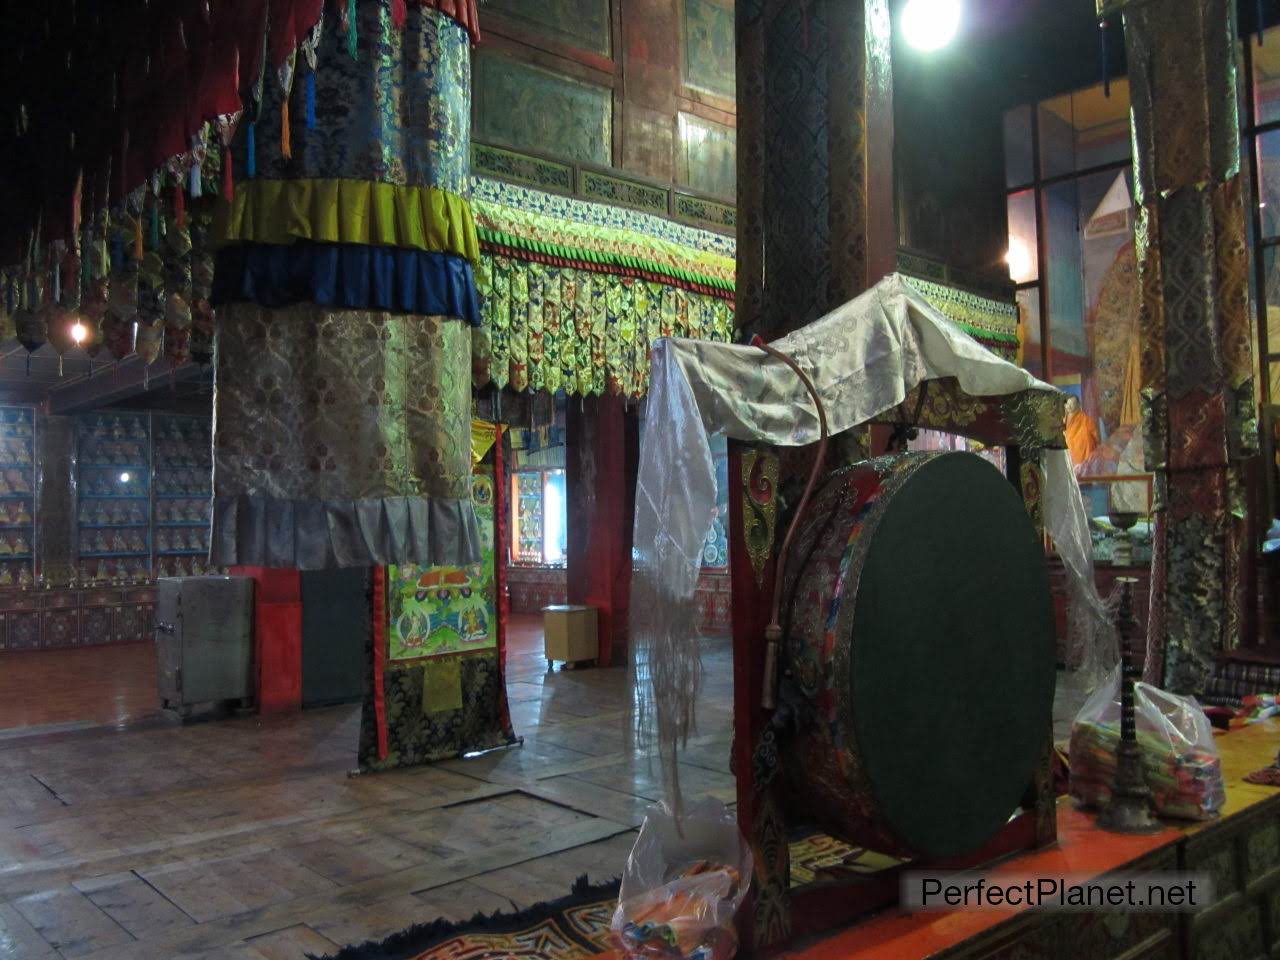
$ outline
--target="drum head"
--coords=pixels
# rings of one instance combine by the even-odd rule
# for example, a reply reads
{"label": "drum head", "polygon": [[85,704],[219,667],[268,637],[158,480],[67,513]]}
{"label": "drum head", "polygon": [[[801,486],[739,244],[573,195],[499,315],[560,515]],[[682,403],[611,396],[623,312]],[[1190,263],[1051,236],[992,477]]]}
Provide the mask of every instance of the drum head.
{"label": "drum head", "polygon": [[914,472],[890,502],[870,542],[854,608],[850,664],[854,730],[859,758],[886,822],[908,848],[928,857],[944,857],[974,851],[997,832],[1019,805],[1050,736],[1055,675],[1054,621],[1043,546],[1014,487],[988,462],[970,453],[938,456]]}

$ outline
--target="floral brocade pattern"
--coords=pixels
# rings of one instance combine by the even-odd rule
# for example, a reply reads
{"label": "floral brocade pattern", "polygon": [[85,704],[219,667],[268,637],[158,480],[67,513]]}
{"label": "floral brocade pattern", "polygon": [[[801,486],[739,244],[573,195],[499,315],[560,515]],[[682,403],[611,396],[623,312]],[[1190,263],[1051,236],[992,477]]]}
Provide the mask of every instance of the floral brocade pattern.
{"label": "floral brocade pattern", "polygon": [[[347,35],[327,17],[316,51],[314,127],[308,129],[306,88],[310,71],[304,56],[298,56],[291,89],[287,94],[276,76],[265,77],[263,100],[254,132],[256,176],[271,179],[349,179],[442,189],[463,197],[469,193],[471,85],[469,36],[462,26],[437,10],[415,3],[407,4],[407,22],[402,30],[392,23],[389,4],[359,3],[357,9],[358,56],[352,57],[347,47]],[[236,181],[247,179],[247,126],[242,122],[235,148]],[[290,158],[283,155],[282,106],[288,95]]]}
{"label": "floral brocade pattern", "polygon": [[532,389],[583,396],[609,393],[638,396],[648,391],[650,347],[658,337],[671,336],[726,342],[733,333],[733,305],[719,298],[643,280],[483,254],[476,275],[487,342],[489,374],[494,384],[519,390]]}
{"label": "floral brocade pattern", "polygon": [[592,202],[477,176],[473,181],[470,195],[479,210],[494,218],[493,227],[501,227],[496,218],[509,217],[512,224],[524,222],[541,223],[518,215],[532,214],[563,222],[566,230],[584,227],[606,228],[623,235],[632,234],[663,241],[710,255],[715,259],[734,261],[736,254],[736,241],[734,237],[699,229],[664,218],[618,206]]}
{"label": "floral brocade pattern", "polygon": [[217,355],[215,496],[254,495],[293,500],[348,500],[413,496],[467,501],[471,484],[469,328],[459,320],[367,311],[340,311],[311,305],[272,310],[249,304],[231,304],[220,310]]}
{"label": "floral brocade pattern", "polygon": [[377,732],[372,696],[366,696],[362,713],[358,759],[361,770],[381,770],[432,762],[457,757],[465,753],[509,745],[516,741],[506,705],[503,675],[497,650],[458,656],[463,705],[457,709],[431,712],[424,709],[424,667],[421,663],[389,665],[384,674],[384,690],[389,754],[381,761],[377,755]]}

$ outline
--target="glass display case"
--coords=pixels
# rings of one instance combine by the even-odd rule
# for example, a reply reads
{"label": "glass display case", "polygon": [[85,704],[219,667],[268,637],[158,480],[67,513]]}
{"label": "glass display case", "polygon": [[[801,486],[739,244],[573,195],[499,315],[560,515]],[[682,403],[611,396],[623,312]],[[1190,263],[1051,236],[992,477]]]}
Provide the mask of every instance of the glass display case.
{"label": "glass display case", "polygon": [[136,582],[164,576],[189,576],[207,573],[208,529],[212,483],[211,470],[212,421],[207,417],[107,411],[83,415],[77,423],[77,580],[83,584]]}
{"label": "glass display case", "polygon": [[96,413],[84,416],[77,425],[78,580],[83,583],[148,580],[151,570],[150,509],[150,451],[149,416],[145,414]]}
{"label": "glass display case", "polygon": [[153,518],[155,557],[155,573],[157,577],[199,575],[207,572],[210,500],[212,492],[211,462],[212,422],[207,418],[155,414],[153,418]]}
{"label": "glass display case", "polygon": [[35,529],[34,523],[36,486],[35,427],[34,407],[0,406],[0,586],[30,586],[34,583]]}

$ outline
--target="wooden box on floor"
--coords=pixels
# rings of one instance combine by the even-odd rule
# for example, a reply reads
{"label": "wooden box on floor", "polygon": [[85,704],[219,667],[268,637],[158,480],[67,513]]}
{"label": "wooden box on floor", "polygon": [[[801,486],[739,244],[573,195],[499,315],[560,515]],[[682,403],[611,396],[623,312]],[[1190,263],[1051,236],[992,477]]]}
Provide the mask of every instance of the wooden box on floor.
{"label": "wooden box on floor", "polygon": [[549,665],[554,661],[573,663],[598,660],[598,640],[597,611],[594,607],[575,605],[551,605],[543,608],[544,624],[545,655]]}

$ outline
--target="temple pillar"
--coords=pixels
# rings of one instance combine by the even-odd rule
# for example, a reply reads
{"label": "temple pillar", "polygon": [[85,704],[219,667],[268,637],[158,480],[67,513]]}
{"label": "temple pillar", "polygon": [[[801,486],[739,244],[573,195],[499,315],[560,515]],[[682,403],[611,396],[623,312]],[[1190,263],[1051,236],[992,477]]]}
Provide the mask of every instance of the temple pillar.
{"label": "temple pillar", "polygon": [[[893,169],[893,122],[890,20],[887,0],[738,0],[736,7],[738,126],[738,245],[736,317],[740,329],[771,341],[812,321],[859,294],[896,269]],[[733,608],[735,719],[733,766],[738,782],[738,819],[755,853],[756,877],[738,921],[744,951],[765,951],[787,940],[793,933],[786,830],[774,784],[778,757],[766,713],[761,706],[764,642],[773,584],[775,536],[786,525],[778,513],[778,491],[808,470],[810,452],[781,458],[771,451],[730,444],[730,560]]]}
{"label": "temple pillar", "polygon": [[1241,644],[1246,500],[1241,463],[1256,452],[1256,410],[1253,393],[1244,182],[1240,172],[1236,22],[1234,0],[1099,0],[1098,14],[1123,13],[1132,97],[1137,251],[1141,290],[1142,396],[1146,465],[1156,476],[1156,519],[1146,679],[1179,693],[1201,694],[1213,668],[1214,654]]}
{"label": "temple pillar", "polygon": [[626,662],[632,566],[632,543],[639,446],[636,416],[627,412],[623,398],[606,394],[567,404],[567,435],[566,490],[568,499],[567,566],[567,602],[597,608],[599,634],[598,661],[602,667]]}
{"label": "temple pillar", "polygon": [[737,323],[742,328],[771,340],[813,320],[854,297],[896,268],[893,173],[893,114],[888,0],[741,0],[737,5],[738,173],[738,234]]}

